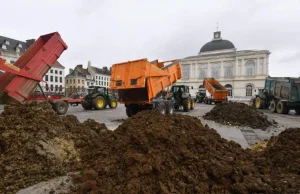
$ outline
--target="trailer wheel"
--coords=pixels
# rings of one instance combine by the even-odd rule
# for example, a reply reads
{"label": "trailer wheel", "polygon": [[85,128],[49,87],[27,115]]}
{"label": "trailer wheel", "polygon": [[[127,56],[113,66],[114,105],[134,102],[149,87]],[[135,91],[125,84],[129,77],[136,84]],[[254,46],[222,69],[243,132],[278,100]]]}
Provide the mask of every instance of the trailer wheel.
{"label": "trailer wheel", "polygon": [[66,114],[66,113],[68,110],[68,104],[66,102],[62,101],[58,101],[54,104],[54,108],[58,115],[62,115]]}
{"label": "trailer wheel", "polygon": [[167,102],[166,105],[166,114],[172,115],[174,112],[174,106],[173,102]]}
{"label": "trailer wheel", "polygon": [[183,100],[183,109],[185,112],[189,112],[191,107],[191,100],[189,97]]}
{"label": "trailer wheel", "polygon": [[155,109],[154,110],[162,114],[166,114],[166,108],[165,104],[161,102],[157,102],[156,105]]}
{"label": "trailer wheel", "polygon": [[288,114],[289,113],[289,109],[284,102],[280,101],[277,103],[276,109],[277,107],[277,112],[280,114]]}
{"label": "trailer wheel", "polygon": [[82,107],[86,110],[88,110],[92,109],[92,104],[87,101],[84,100],[82,103]]}
{"label": "trailer wheel", "polygon": [[132,117],[134,114],[134,109],[131,107],[126,107],[126,113],[128,117]]}
{"label": "trailer wheel", "polygon": [[271,112],[276,113],[277,111],[276,107],[276,103],[273,99],[270,104],[270,108]]}

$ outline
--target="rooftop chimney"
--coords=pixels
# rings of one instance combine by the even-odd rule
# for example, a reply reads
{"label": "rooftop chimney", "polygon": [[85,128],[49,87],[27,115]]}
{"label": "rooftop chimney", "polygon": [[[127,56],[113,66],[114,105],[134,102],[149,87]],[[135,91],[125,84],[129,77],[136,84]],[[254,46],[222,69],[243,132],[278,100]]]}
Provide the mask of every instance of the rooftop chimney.
{"label": "rooftop chimney", "polygon": [[30,39],[25,41],[27,42],[26,43],[30,46],[35,42],[35,39]]}
{"label": "rooftop chimney", "polygon": [[71,68],[69,68],[69,73],[70,75],[73,71],[73,69]]}

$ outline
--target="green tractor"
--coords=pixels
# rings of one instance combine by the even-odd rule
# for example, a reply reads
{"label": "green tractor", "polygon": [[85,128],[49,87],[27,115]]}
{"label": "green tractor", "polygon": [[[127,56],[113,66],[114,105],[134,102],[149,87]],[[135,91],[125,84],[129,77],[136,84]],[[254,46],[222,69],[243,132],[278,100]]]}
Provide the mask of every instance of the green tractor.
{"label": "green tractor", "polygon": [[189,87],[185,85],[173,85],[171,88],[169,99],[172,98],[174,98],[175,102],[174,106],[175,108],[175,110],[177,110],[181,107],[183,107],[183,109],[185,112],[189,112],[190,110],[194,110],[195,105],[195,101],[194,100],[191,96],[189,92]]}
{"label": "green tractor", "polygon": [[100,110],[104,109],[108,106],[107,105],[112,109],[115,109],[117,106],[117,101],[115,97],[112,92],[108,88],[96,86],[90,86],[88,89],[88,93],[84,98],[82,103],[82,107],[86,110],[92,110],[90,109]]}
{"label": "green tractor", "polygon": [[204,102],[206,95],[206,90],[198,90],[200,91],[196,93],[196,103],[200,103]]}

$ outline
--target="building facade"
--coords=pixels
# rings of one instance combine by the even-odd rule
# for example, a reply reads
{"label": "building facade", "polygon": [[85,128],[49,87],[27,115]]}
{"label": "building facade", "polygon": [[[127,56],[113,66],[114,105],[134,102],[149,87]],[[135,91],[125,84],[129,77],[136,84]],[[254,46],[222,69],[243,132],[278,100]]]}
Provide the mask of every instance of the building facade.
{"label": "building facade", "polygon": [[109,71],[108,68],[106,66],[101,69],[102,68],[96,68],[98,67],[91,66],[91,62],[89,60],[88,65],[88,71],[95,81],[95,85],[98,86],[104,87],[108,88],[110,84],[111,68]]}
{"label": "building facade", "polygon": [[53,66],[46,74],[43,79],[47,83],[43,82],[40,83],[43,89],[46,89],[46,83],[48,84],[49,90],[51,92],[64,93],[65,91],[65,67],[61,65],[57,60],[53,65]]}
{"label": "building facade", "polygon": [[185,84],[190,86],[193,97],[197,91],[203,87],[203,79],[206,78],[212,77],[219,81],[224,86],[228,89],[228,94],[229,98],[249,98],[259,91],[259,90],[264,88],[264,82],[269,73],[269,58],[270,52],[267,50],[237,50],[232,42],[221,38],[221,31],[214,32],[213,40],[203,45],[197,56],[191,56],[180,60],[182,71],[182,79],[178,81],[178,84]]}
{"label": "building facade", "polygon": [[65,83],[66,95],[69,96],[76,92],[82,92],[86,91],[86,75],[80,72],[76,69],[72,70],[71,68],[69,72],[69,73],[65,78]]}

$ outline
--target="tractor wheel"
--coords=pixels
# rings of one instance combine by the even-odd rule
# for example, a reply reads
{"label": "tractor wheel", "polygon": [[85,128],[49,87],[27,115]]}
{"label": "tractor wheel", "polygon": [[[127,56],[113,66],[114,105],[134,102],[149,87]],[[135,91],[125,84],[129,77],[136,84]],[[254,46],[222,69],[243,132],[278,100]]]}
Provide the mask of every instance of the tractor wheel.
{"label": "tractor wheel", "polygon": [[289,109],[284,102],[280,101],[277,103],[276,110],[277,108],[277,113],[282,114],[288,114],[289,113]]}
{"label": "tractor wheel", "polygon": [[167,102],[166,105],[166,114],[172,115],[174,112],[174,106],[173,102]]}
{"label": "tractor wheel", "polygon": [[92,109],[92,104],[87,101],[84,100],[82,103],[82,107],[86,110],[88,110]]}
{"label": "tractor wheel", "polygon": [[109,106],[111,109],[115,109],[117,106],[117,101],[115,100],[111,100],[109,104]]}
{"label": "tractor wheel", "polygon": [[296,114],[300,114],[300,108],[296,108],[295,110]]}
{"label": "tractor wheel", "polygon": [[106,104],[104,97],[100,96],[99,96],[93,100],[93,103],[94,109],[99,110],[101,110],[105,108]]}
{"label": "tractor wheel", "polygon": [[255,99],[251,99],[249,102],[249,106],[254,107],[255,101]]}
{"label": "tractor wheel", "polygon": [[175,110],[178,110],[180,108],[178,107],[180,106],[176,105],[174,106]]}
{"label": "tractor wheel", "polygon": [[190,110],[194,110],[195,106],[195,101],[193,100],[191,100],[191,105]]}
{"label": "tractor wheel", "polygon": [[258,109],[264,109],[265,107],[265,103],[264,99],[262,99],[259,97],[258,96],[255,100],[255,108]]}
{"label": "tractor wheel", "polygon": [[189,97],[183,100],[183,106],[184,112],[189,112],[191,108],[191,100]]}
{"label": "tractor wheel", "polygon": [[166,114],[166,107],[164,103],[165,102],[158,102],[157,101],[156,106],[154,110],[164,115]]}
{"label": "tractor wheel", "polygon": [[271,112],[276,113],[277,112],[276,105],[277,105],[275,101],[273,99],[270,104],[270,108]]}
{"label": "tractor wheel", "polygon": [[66,113],[68,110],[68,104],[66,102],[62,101],[57,101],[56,103],[55,101],[54,108],[58,115],[62,115],[66,114]]}

